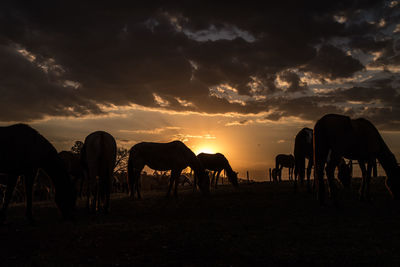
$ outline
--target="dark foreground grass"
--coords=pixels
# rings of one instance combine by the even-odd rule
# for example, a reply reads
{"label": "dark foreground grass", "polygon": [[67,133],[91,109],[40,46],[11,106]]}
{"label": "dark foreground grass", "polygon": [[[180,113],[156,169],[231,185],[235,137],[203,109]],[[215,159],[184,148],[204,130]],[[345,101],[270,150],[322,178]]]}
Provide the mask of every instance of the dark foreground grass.
{"label": "dark foreground grass", "polygon": [[0,227],[0,266],[29,265],[39,266],[54,265],[142,265],[224,266],[241,266],[245,265],[278,266],[296,265],[301,266],[400,266],[400,205],[392,200],[381,179],[376,179],[372,184],[373,202],[367,203],[357,201],[358,180],[354,184],[354,190],[341,191],[339,208],[331,204],[321,208],[313,194],[309,194],[302,190],[294,194],[292,185],[287,182],[281,184],[259,183],[243,185],[236,191],[230,186],[224,186],[205,197],[188,189],[180,192],[178,199],[165,199],[164,192],[144,192],[144,200],[131,202],[125,195],[113,196],[111,214],[97,216],[87,215],[81,206],[78,212],[78,220],[74,223],[61,222],[56,207],[50,203],[39,203],[34,208],[37,226],[27,225],[23,217],[25,206],[19,205],[10,208],[8,222]]}

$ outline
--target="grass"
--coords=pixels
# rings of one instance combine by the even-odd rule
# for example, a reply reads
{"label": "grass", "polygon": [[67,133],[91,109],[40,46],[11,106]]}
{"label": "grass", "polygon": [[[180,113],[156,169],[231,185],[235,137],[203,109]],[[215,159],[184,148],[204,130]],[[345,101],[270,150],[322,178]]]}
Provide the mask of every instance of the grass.
{"label": "grass", "polygon": [[60,221],[58,212],[54,204],[46,202],[37,203],[34,207],[37,226],[29,226],[23,218],[24,205],[10,206],[8,222],[0,227],[1,248],[0,253],[1,266],[26,265],[44,266],[49,265],[137,265],[230,266],[257,265],[280,266],[293,265],[322,266],[353,265],[381,266],[385,265],[399,266],[400,209],[398,203],[392,200],[384,185],[383,178],[373,180],[372,188],[373,202],[360,202],[357,198],[359,180],[354,181],[352,189],[340,191],[340,208],[329,202],[326,207],[321,207],[313,194],[308,194],[303,188],[295,194],[289,181],[279,184],[263,183],[243,184],[237,191],[230,186],[222,186],[208,197],[203,197],[199,193],[193,194],[190,189],[180,190],[178,198],[165,199],[165,192],[143,192],[144,200],[131,202],[125,195],[113,195],[111,214],[95,216],[86,214],[81,202],[78,211],[78,220],[74,223]]}

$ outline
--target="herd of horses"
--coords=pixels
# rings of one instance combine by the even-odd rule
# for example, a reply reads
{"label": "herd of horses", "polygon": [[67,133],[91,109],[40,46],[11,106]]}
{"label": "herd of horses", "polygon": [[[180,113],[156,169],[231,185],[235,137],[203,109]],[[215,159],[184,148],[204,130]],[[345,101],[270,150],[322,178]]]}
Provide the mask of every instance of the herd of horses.
{"label": "herd of horses", "polygon": [[[319,119],[315,124],[314,129],[304,128],[299,131],[295,138],[294,151],[294,155],[288,155],[280,154],[276,156],[275,168],[270,171],[270,179],[276,181],[281,181],[282,168],[285,167],[289,169],[289,179],[294,181],[295,188],[297,188],[298,179],[303,185],[306,171],[308,191],[312,191],[310,179],[313,166],[315,166],[313,188],[317,186],[319,200],[323,205],[325,201],[325,195],[324,172],[326,174],[331,198],[336,202],[337,196],[337,187],[334,181],[334,174],[336,167],[338,170],[338,178],[344,186],[349,186],[351,182],[352,165],[352,161],[358,161],[362,175],[362,181],[360,189],[360,200],[370,200],[370,183],[372,170],[376,178],[377,174],[377,167],[376,160],[378,160],[386,174],[386,186],[393,198],[398,199],[400,196],[400,168],[393,153],[390,150],[374,125],[369,121],[363,118],[353,119],[346,116],[335,114],[328,114]],[[308,161],[307,170],[305,167],[306,158]],[[348,163],[343,159],[349,159]]]}
{"label": "herd of horses", "polygon": [[[8,207],[14,190],[19,177],[24,177],[26,197],[26,216],[29,222],[33,223],[32,206],[32,199],[33,183],[39,170],[43,170],[52,181],[55,193],[55,201],[61,213],[65,219],[71,219],[74,213],[77,196],[85,195],[87,209],[91,212],[99,212],[108,213],[110,205],[110,196],[113,180],[112,176],[116,161],[117,148],[115,138],[105,131],[97,131],[88,135],[79,154],[68,151],[62,151],[58,153],[51,143],[34,129],[24,124],[17,124],[5,127],[0,127],[0,175],[7,178],[0,181],[6,187],[0,214],[0,224],[5,221]],[[135,145],[130,149],[127,168],[130,199],[141,198],[141,174],[145,165],[157,171],[171,171],[167,196],[169,196],[172,188],[175,184],[174,194],[176,197],[178,184],[192,183],[194,191],[198,187],[203,194],[209,194],[210,187],[209,174],[210,171],[217,180],[222,170],[226,170],[228,178],[234,186],[238,186],[237,173],[233,171],[227,159],[221,153],[211,154],[202,153],[197,156],[180,140],[167,143],[158,143],[142,142]],[[182,172],[188,166],[194,171],[194,180],[193,184]]]}
{"label": "herd of horses", "polygon": [[[34,181],[39,169],[43,170],[51,179],[55,190],[55,202],[64,218],[71,219],[74,214],[77,196],[85,192],[88,211],[109,213],[112,176],[116,161],[117,148],[115,140],[110,134],[103,131],[96,131],[86,137],[80,155],[65,151],[58,153],[52,144],[34,129],[24,124],[17,124],[0,128],[0,174],[6,175],[6,188],[2,208],[0,212],[0,224],[5,221],[7,209],[19,176],[23,176],[25,180],[26,202],[26,218],[33,223],[32,206],[32,193]],[[337,190],[334,181],[334,169],[339,168],[339,178],[344,185],[349,182],[350,165],[342,159],[357,160],[362,171],[362,184],[360,192],[362,198],[369,198],[371,173],[377,159],[387,174],[386,185],[393,198],[400,198],[400,168],[394,156],[372,123],[364,119],[351,119],[346,116],[329,114],[322,117],[315,125],[314,129],[304,128],[295,137],[294,155],[277,155],[276,166],[270,173],[274,180],[281,180],[282,168],[287,167],[289,171],[289,179],[294,179],[296,187],[299,179],[302,185],[305,177],[305,160],[308,159],[307,174],[307,186],[310,190],[310,179],[312,166],[315,165],[314,182],[317,186],[319,199],[323,204],[325,200],[324,171],[326,172],[331,198],[336,199]],[[188,178],[182,177],[182,171],[189,166],[194,172],[193,191],[198,187],[203,194],[208,195],[210,191],[210,181],[208,172],[212,172],[212,180],[217,184],[221,171],[225,170],[229,180],[236,188],[238,184],[237,173],[233,171],[226,157],[220,153],[212,154],[201,153],[197,156],[180,140],[167,143],[140,142],[130,149],[127,170],[130,199],[141,198],[141,174],[145,165],[157,171],[171,171],[167,196],[169,196],[174,185],[174,195],[177,195],[178,184],[187,182]]]}

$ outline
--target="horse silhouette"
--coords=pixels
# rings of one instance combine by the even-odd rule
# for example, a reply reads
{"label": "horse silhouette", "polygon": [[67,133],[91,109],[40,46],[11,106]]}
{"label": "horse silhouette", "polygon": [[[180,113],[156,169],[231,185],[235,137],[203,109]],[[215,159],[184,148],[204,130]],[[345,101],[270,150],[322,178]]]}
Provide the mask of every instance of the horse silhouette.
{"label": "horse silhouette", "polygon": [[[295,189],[297,186],[297,181],[299,180],[301,185],[303,184],[305,176],[305,159],[309,160],[308,161],[307,170],[307,190],[311,193],[311,187],[310,178],[314,160],[313,157],[313,130],[309,128],[304,128],[295,136],[295,145],[294,150],[295,164],[294,173]],[[341,183],[346,187],[350,186],[352,173],[352,160],[347,165],[342,157],[337,167],[338,169],[338,178]],[[376,162],[374,165],[374,177],[376,177]],[[313,183],[313,187],[316,185]]]}
{"label": "horse silhouette", "polygon": [[313,130],[309,128],[304,128],[299,131],[295,138],[294,153],[295,165],[294,170],[294,174],[295,186],[297,186],[297,180],[299,180],[301,185],[303,185],[305,176],[305,159],[308,159],[307,172],[307,188],[310,193],[311,189],[310,178],[313,164]]}
{"label": "horse silhouette", "polygon": [[196,156],[185,144],[180,141],[172,141],[174,142],[164,143],[142,142],[135,145],[129,150],[128,169],[128,181],[130,189],[130,195],[131,199],[135,199],[135,191],[139,199],[141,199],[140,186],[140,178],[141,172],[145,165],[155,170],[162,171],[171,170],[170,181],[167,196],[169,196],[173,185],[175,182],[175,188],[174,195],[177,196],[178,179],[183,169],[189,166],[194,170],[195,176],[195,186],[197,181],[201,191],[206,194],[209,193],[209,179],[206,174],[203,166],[200,161]]}
{"label": "horse silhouette", "polygon": [[117,149],[115,139],[109,133],[102,131],[96,131],[87,136],[84,142],[81,153],[81,158],[87,178],[86,182],[87,198],[87,206],[92,212],[101,211],[105,213],[109,212],[111,188],[112,186],[112,178],[113,170],[115,166]]}
{"label": "horse silhouette", "polygon": [[81,158],[80,154],[74,153],[70,151],[62,151],[58,153],[58,154],[63,161],[66,168],[68,172],[71,177],[74,184],[79,197],[82,197],[83,186],[85,174],[84,173],[84,166],[81,160]]}
{"label": "horse silhouette", "polygon": [[203,164],[204,168],[213,172],[212,175],[212,180],[211,185],[215,180],[215,188],[217,188],[218,181],[221,171],[224,170],[226,171],[229,180],[236,188],[238,185],[238,180],[237,173],[233,171],[229,163],[229,162],[224,155],[220,153],[212,154],[205,153],[201,153],[197,155],[197,157],[201,162]]}
{"label": "horse silhouette", "polygon": [[270,181],[278,182],[276,181],[278,181],[278,177],[279,169],[273,168],[272,171],[270,167],[269,170]]}
{"label": "horse silhouette", "polygon": [[284,167],[288,168],[289,174],[289,180],[292,180],[293,173],[294,167],[294,156],[292,155],[278,154],[275,159],[275,168],[277,171],[277,177],[280,183],[282,181],[281,176],[282,178],[282,171],[283,167]]}
{"label": "horse silhouette", "polygon": [[[370,181],[372,168],[376,158],[378,160],[387,174],[386,185],[393,198],[398,199],[400,196],[400,169],[395,157],[386,144],[376,128],[371,122],[363,118],[355,119],[351,119],[346,116],[334,114],[328,114],[319,119],[315,125],[314,130],[314,158],[316,170],[315,174],[319,184],[318,195],[319,201],[323,204],[325,200],[324,173],[324,168],[326,163],[326,172],[332,199],[336,200],[337,190],[333,181],[334,175],[334,170],[342,157],[349,159],[358,160],[362,173],[362,184],[360,190],[360,199],[370,198]],[[364,167],[367,162],[367,169]]]}
{"label": "horse silhouette", "polygon": [[0,151],[0,173],[7,174],[7,187],[4,198],[2,210],[0,212],[0,223],[4,222],[6,218],[6,212],[19,176],[24,176],[25,182],[26,206],[26,216],[29,222],[33,223],[32,206],[32,198],[34,181],[39,169],[43,170],[51,179],[55,189],[55,201],[64,218],[71,219],[75,208],[75,203],[76,197],[72,182],[65,167],[56,150],[50,142],[35,130],[29,126],[24,124],[17,124],[5,127],[0,127],[0,138],[1,142]]}

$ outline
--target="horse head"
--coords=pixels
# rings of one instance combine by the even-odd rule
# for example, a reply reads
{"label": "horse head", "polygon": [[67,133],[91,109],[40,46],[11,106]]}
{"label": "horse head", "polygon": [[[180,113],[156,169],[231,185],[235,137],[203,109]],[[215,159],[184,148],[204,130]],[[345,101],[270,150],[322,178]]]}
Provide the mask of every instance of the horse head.
{"label": "horse head", "polygon": [[[345,188],[346,187],[350,187],[351,183],[351,169],[350,165],[346,164],[346,162],[342,159],[343,160],[339,163],[338,170],[338,178]],[[350,162],[349,164],[351,164]]]}
{"label": "horse head", "polygon": [[230,182],[231,182],[233,186],[237,187],[239,186],[238,181],[238,172],[231,171],[233,172],[228,173],[228,178]]}
{"label": "horse head", "polygon": [[76,205],[76,199],[77,195],[76,192],[77,192],[72,181],[69,174],[65,174],[66,177],[62,184],[61,183],[57,184],[59,185],[56,189],[55,197],[55,201],[62,215],[65,220],[69,220],[73,219]]}
{"label": "horse head", "polygon": [[387,172],[386,186],[394,199],[399,200],[400,198],[400,166],[396,166],[393,171],[389,172]]}
{"label": "horse head", "polygon": [[208,195],[210,191],[210,182],[209,177],[206,171],[202,170],[203,171],[200,171],[196,174],[194,174],[198,176],[197,182],[198,180],[198,185],[202,193]]}

